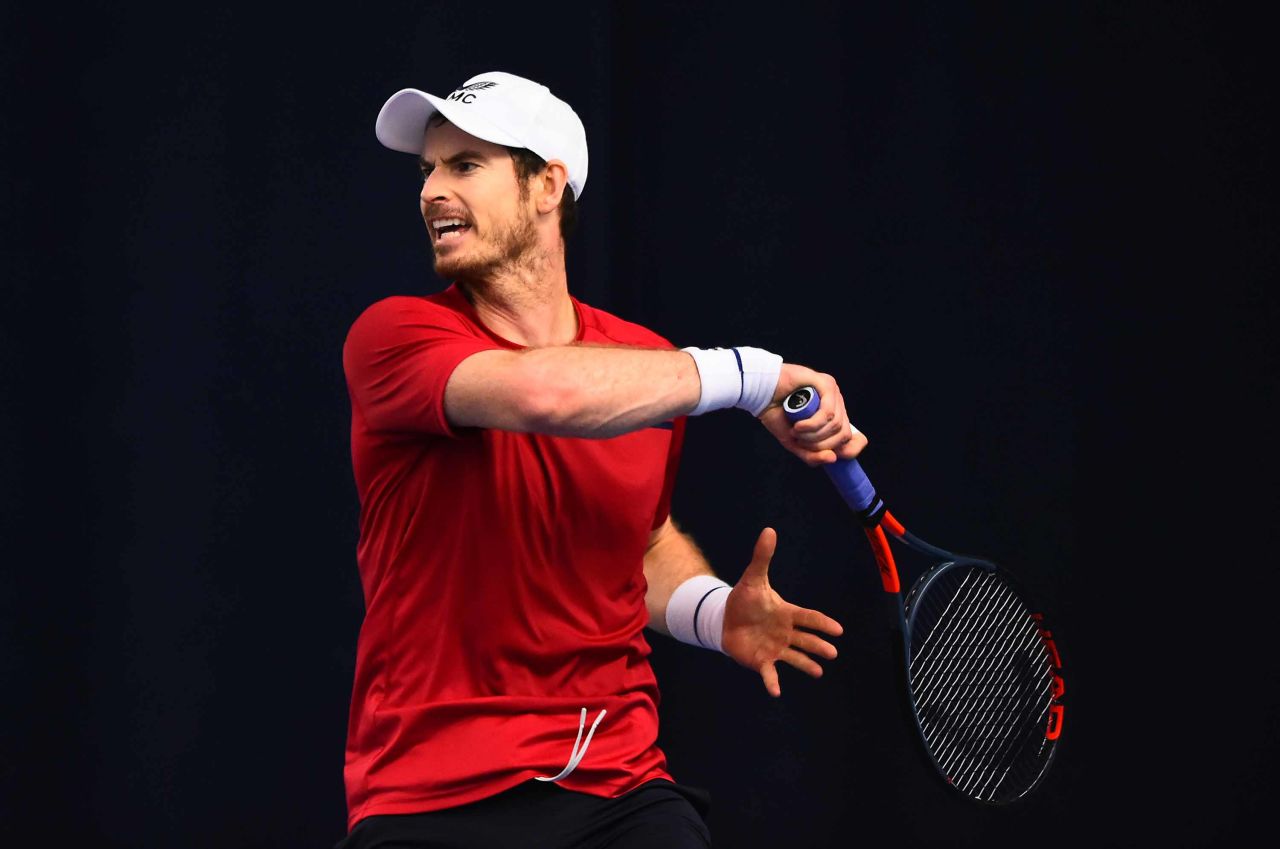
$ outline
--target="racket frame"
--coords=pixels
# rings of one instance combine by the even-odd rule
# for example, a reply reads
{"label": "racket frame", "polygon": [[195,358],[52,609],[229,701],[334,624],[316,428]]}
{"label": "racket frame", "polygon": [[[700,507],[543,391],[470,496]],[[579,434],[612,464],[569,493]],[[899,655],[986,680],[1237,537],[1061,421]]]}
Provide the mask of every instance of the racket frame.
{"label": "racket frame", "polygon": [[[894,628],[900,638],[899,651],[895,652],[904,684],[903,701],[912,726],[922,742],[928,739],[916,707],[911,668],[912,658],[912,637],[919,609],[916,600],[926,594],[932,584],[957,568],[977,568],[998,576],[1037,623],[1039,635],[1052,662],[1052,702],[1048,710],[1054,730],[1045,734],[1053,744],[1036,777],[1016,797],[998,800],[985,799],[963,791],[949,779],[948,771],[935,755],[933,747],[926,742],[920,747],[938,777],[966,800],[988,807],[1002,807],[1026,797],[1043,782],[1057,755],[1063,708],[1061,697],[1064,691],[1061,662],[1051,634],[1044,626],[1043,614],[1032,612],[1039,610],[1020,583],[1013,575],[992,561],[978,557],[953,553],[927,542],[904,529],[897,532],[891,529],[886,536],[934,562],[916,579],[906,593],[890,591],[896,612]],[[884,514],[890,524],[898,524],[886,510]]]}

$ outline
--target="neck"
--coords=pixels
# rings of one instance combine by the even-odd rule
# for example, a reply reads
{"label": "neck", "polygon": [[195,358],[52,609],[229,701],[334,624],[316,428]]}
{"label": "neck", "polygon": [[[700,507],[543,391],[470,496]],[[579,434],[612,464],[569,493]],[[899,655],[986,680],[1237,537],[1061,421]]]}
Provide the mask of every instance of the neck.
{"label": "neck", "polygon": [[569,295],[563,250],[537,250],[530,252],[514,263],[483,277],[459,277],[457,283],[476,311],[482,322],[493,332],[514,343],[527,347],[544,347],[570,344],[577,336],[577,316]]}

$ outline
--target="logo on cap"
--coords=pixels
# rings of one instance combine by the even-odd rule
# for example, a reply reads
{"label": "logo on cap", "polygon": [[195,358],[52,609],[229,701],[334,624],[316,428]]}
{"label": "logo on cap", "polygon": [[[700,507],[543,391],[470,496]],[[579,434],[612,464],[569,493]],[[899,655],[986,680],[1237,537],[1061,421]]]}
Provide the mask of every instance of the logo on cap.
{"label": "logo on cap", "polygon": [[448,96],[447,100],[458,101],[464,103],[471,103],[475,98],[475,92],[485,90],[497,86],[498,83],[490,81],[481,81],[464,86],[456,90]]}

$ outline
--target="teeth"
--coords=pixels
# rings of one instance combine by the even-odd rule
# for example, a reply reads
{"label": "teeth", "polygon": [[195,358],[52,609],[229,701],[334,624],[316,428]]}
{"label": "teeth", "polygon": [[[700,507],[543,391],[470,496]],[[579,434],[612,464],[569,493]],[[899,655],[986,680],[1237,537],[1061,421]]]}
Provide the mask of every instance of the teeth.
{"label": "teeth", "polygon": [[450,218],[448,219],[438,219],[431,222],[431,226],[438,232],[442,228],[448,226],[464,226],[464,220],[457,218]]}

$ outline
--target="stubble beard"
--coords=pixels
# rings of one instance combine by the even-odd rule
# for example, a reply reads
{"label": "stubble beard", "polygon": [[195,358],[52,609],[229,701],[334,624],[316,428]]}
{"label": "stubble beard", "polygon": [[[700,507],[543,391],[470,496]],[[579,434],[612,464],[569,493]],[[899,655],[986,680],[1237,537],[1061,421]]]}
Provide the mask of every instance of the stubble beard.
{"label": "stubble beard", "polygon": [[433,248],[435,272],[442,278],[476,281],[486,281],[534,267],[539,253],[537,231],[532,218],[518,213],[508,225],[488,236],[478,236],[477,241],[481,243],[466,251],[453,251],[443,256]]}

